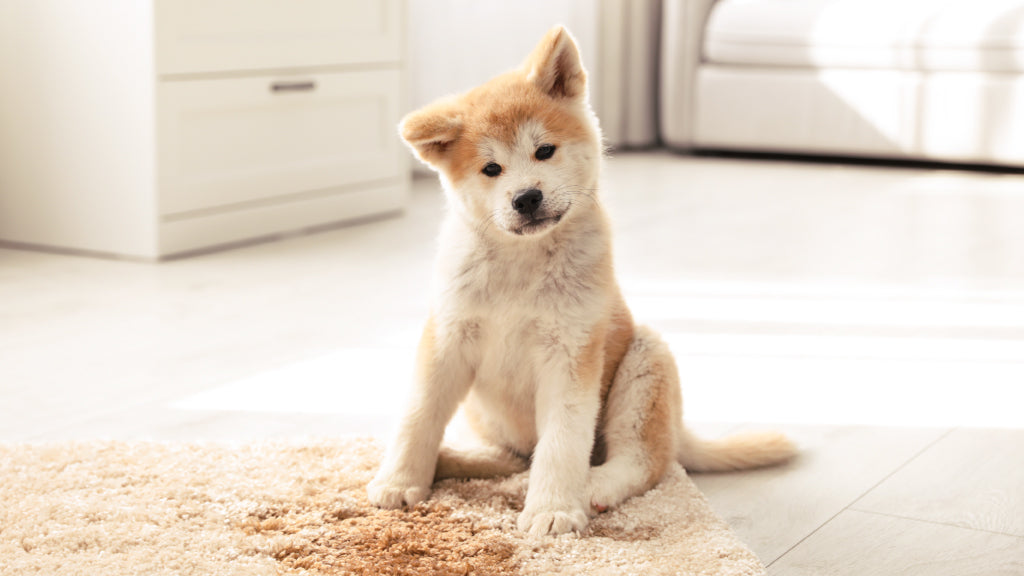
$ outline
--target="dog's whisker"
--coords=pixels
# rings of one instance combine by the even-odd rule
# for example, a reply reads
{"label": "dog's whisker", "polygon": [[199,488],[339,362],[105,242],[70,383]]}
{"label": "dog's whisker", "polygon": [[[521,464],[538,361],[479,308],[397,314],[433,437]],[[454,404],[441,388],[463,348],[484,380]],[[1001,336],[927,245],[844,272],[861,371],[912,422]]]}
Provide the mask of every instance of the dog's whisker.
{"label": "dog's whisker", "polygon": [[595,205],[600,204],[596,196],[597,188],[589,188],[576,185],[569,183],[564,183],[557,186],[551,191],[552,194],[556,194],[560,192],[570,195],[570,197],[583,196],[589,199]]}
{"label": "dog's whisker", "polygon": [[569,194],[573,197],[579,197],[581,196],[586,198],[596,205],[596,204],[600,204],[595,194],[586,191],[580,190],[570,190],[565,192]]}
{"label": "dog's whisker", "polygon": [[497,220],[501,213],[498,210],[493,211],[476,226],[475,232],[477,236],[483,237],[486,232],[486,228],[491,224],[497,221]]}

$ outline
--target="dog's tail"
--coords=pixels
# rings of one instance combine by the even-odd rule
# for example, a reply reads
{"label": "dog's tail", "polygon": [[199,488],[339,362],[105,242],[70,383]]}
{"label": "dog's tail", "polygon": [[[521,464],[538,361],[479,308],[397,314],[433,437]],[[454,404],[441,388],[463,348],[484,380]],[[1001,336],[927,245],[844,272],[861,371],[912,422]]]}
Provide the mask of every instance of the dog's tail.
{"label": "dog's tail", "polygon": [[483,447],[464,450],[459,450],[446,446],[442,446],[439,453],[435,474],[435,481],[447,478],[489,478],[507,476],[526,470],[529,462],[524,458],[505,450],[495,447]]}
{"label": "dog's tail", "polygon": [[688,472],[715,472],[739,470],[775,465],[793,458],[797,452],[795,445],[784,435],[774,432],[743,432],[715,440],[707,440],[699,438],[685,428],[680,428],[678,460]]}

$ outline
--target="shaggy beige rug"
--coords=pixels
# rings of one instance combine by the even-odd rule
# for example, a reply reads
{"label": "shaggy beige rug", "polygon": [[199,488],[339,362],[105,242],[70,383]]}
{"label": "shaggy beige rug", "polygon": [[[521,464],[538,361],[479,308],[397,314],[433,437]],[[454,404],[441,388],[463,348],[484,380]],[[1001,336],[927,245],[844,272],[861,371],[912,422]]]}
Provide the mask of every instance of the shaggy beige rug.
{"label": "shaggy beige rug", "polygon": [[763,575],[763,566],[732,534],[680,468],[674,469],[656,489],[596,518],[583,534],[531,539],[514,529],[526,488],[526,473],[500,480],[444,481],[427,502],[407,511],[378,511],[367,504],[363,489],[378,464],[381,446],[367,439],[300,444],[270,443],[243,445],[132,443],[64,443],[45,445],[0,445],[0,575],[119,575],[392,574],[397,575],[636,574]]}

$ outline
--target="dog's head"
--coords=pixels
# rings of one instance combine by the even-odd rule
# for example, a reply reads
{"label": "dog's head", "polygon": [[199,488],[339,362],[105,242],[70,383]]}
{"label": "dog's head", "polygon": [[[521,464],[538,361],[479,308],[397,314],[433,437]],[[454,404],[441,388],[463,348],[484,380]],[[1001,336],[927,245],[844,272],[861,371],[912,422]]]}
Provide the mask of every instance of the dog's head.
{"label": "dog's head", "polygon": [[602,150],[600,132],[587,100],[586,74],[573,38],[565,28],[557,27],[548,32],[520,68],[497,77],[464,94],[440,100],[408,115],[400,124],[401,136],[423,162],[440,173],[451,203],[483,230],[519,237],[531,237],[544,234],[593,203]]}

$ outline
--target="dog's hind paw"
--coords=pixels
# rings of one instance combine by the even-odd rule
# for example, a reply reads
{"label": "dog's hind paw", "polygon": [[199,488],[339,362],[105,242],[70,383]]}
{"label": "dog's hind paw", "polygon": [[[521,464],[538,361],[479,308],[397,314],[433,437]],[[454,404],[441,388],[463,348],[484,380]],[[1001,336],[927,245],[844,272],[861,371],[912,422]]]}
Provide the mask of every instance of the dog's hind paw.
{"label": "dog's hind paw", "polygon": [[606,464],[591,469],[587,488],[590,515],[595,516],[617,506],[630,496],[642,493],[642,479],[637,475],[635,470],[622,466],[614,466]]}

